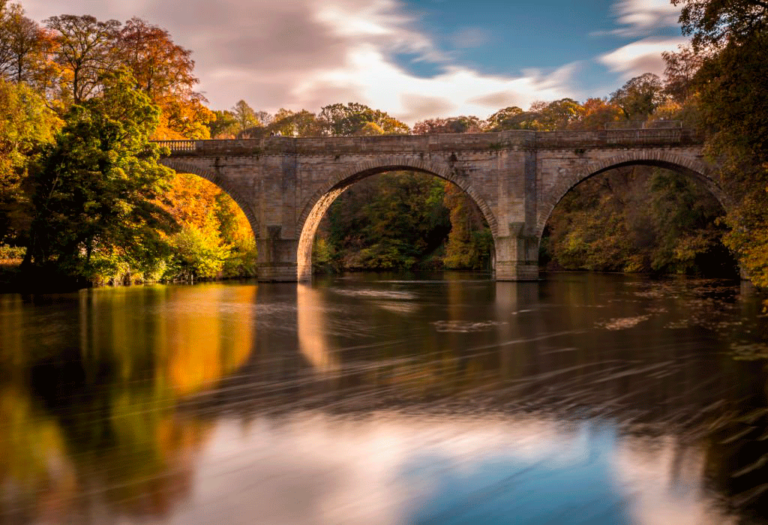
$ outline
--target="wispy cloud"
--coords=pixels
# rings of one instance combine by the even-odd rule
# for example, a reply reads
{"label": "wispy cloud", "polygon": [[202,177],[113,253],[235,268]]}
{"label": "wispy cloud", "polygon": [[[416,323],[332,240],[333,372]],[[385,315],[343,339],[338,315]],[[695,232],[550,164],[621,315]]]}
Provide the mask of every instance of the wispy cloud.
{"label": "wispy cloud", "polygon": [[620,27],[612,30],[592,32],[592,36],[615,35],[629,37],[647,36],[655,33],[664,28],[677,26],[681,8],[673,5],[669,0],[619,0],[612,8],[616,22]]}
{"label": "wispy cloud", "polygon": [[663,51],[675,51],[679,45],[686,43],[687,39],[681,37],[677,38],[667,38],[649,37],[624,46],[600,57],[599,61],[611,70],[620,74],[623,80],[649,72],[662,76],[666,65],[661,55]]}
{"label": "wispy cloud", "polygon": [[[410,123],[425,118],[464,114],[487,116],[504,105],[513,104],[526,108],[532,101],[580,95],[573,89],[575,65],[567,65],[553,71],[528,70],[517,75],[489,75],[471,67],[453,64],[451,53],[444,52],[428,34],[417,28],[419,20],[402,0],[297,0],[277,2],[273,0],[155,0],[22,0],[30,15],[38,19],[61,13],[90,13],[100,18],[126,18],[136,15],[167,28],[179,43],[193,50],[202,89],[214,108],[227,108],[242,98],[258,109],[274,111],[281,107],[315,110],[329,103],[356,101],[382,109]],[[434,65],[438,73],[428,78],[418,77],[399,65],[395,56],[403,53]],[[467,28],[454,35],[454,47],[480,46],[489,36],[479,29]]]}

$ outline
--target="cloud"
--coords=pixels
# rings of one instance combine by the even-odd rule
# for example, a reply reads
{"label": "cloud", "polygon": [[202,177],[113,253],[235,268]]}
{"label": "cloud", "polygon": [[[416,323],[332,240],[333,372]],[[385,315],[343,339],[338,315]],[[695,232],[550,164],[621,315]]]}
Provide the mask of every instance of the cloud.
{"label": "cloud", "polygon": [[[492,102],[501,101],[525,107],[535,100],[578,96],[573,87],[575,66],[567,65],[554,71],[529,70],[517,75],[488,75],[471,67],[452,64],[451,55],[440,49],[429,35],[417,29],[418,20],[407,8],[403,0],[295,0],[278,2],[268,0],[148,0],[21,0],[29,15],[39,20],[61,13],[89,13],[101,19],[139,16],[168,29],[179,44],[193,50],[201,85],[213,108],[228,108],[242,98],[258,109],[273,112],[282,107],[315,111],[329,103],[356,101],[384,110],[409,123],[426,118],[470,113],[484,118],[500,108]],[[435,65],[438,73],[428,78],[418,77],[400,66],[395,57],[399,54],[406,54]],[[477,28],[467,28],[454,35],[453,45],[467,47],[481,45],[489,36]]]}
{"label": "cloud", "polygon": [[645,36],[650,35],[663,28],[678,26],[681,7],[675,6],[668,0],[619,0],[612,8],[616,22],[623,27],[614,30],[593,32],[592,36],[613,35],[630,37]]}
{"label": "cloud", "polygon": [[687,43],[687,38],[667,38],[649,37],[624,46],[600,57],[598,61],[607,66],[611,71],[619,73],[624,80],[648,72],[662,76],[666,65],[660,53],[667,51],[676,51],[679,45]]}

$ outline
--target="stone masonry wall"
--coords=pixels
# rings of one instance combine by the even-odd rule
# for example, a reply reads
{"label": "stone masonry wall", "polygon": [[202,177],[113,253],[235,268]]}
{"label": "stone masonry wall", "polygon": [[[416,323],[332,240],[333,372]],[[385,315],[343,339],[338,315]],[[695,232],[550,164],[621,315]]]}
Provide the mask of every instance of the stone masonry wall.
{"label": "stone masonry wall", "polygon": [[685,129],[659,130],[607,130],[595,132],[562,132],[544,133],[520,131],[496,133],[407,136],[292,138],[276,137],[254,140],[162,142],[171,151],[162,162],[178,171],[198,174],[223,188],[240,205],[251,223],[259,247],[259,278],[263,280],[295,280],[309,278],[312,240],[317,226],[330,204],[345,188],[366,177],[392,170],[411,170],[431,174],[453,182],[467,192],[479,206],[491,228],[495,242],[496,279],[527,280],[538,278],[538,246],[546,221],[559,200],[576,184],[609,168],[632,164],[647,164],[676,169],[701,180],[727,207],[727,198],[715,181],[714,168],[702,158],[701,139]]}

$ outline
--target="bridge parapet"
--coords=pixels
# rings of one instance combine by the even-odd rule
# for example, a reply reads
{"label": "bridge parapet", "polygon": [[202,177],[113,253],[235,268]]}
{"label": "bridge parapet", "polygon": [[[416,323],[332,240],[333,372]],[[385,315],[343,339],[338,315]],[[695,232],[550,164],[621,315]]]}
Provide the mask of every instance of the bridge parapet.
{"label": "bridge parapet", "polygon": [[630,147],[696,145],[703,143],[703,137],[691,129],[673,128],[671,129],[612,129],[593,131],[570,131],[538,132],[536,138],[537,149],[553,149],[579,147],[584,148],[593,148],[623,146]]}
{"label": "bridge parapet", "polygon": [[557,131],[553,132],[507,131],[496,133],[416,135],[396,135],[353,137],[320,137],[298,138],[273,136],[257,139],[158,141],[159,146],[168,148],[172,156],[249,156],[272,155],[340,155],[398,154],[440,152],[522,150],[576,148],[673,146],[703,144],[703,138],[693,130],[681,128],[667,129],[610,129],[594,131]]}

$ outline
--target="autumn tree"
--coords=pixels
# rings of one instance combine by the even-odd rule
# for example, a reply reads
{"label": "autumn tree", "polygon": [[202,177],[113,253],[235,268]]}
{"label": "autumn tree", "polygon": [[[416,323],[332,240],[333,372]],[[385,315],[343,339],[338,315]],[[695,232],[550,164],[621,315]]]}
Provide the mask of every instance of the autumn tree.
{"label": "autumn tree", "polygon": [[[451,269],[486,269],[489,263],[492,246],[492,236],[481,212],[474,201],[462,190],[454,184],[446,181],[443,185],[443,196],[442,203],[447,213],[450,230],[445,240],[443,262],[445,267]],[[494,114],[489,120],[487,125],[475,116],[463,116],[439,119],[428,119],[415,124],[413,130],[414,134],[455,133],[475,133],[483,131],[487,126],[495,131],[501,130],[508,119],[523,113],[519,108],[507,108]]]}
{"label": "autumn tree", "polygon": [[22,187],[27,179],[30,168],[47,145],[54,141],[54,133],[61,123],[55,114],[46,107],[45,100],[30,87],[23,83],[16,84],[0,79],[0,245],[11,238],[18,240],[28,212],[26,204],[27,197]]}
{"label": "autumn tree", "polygon": [[768,4],[763,0],[670,0],[673,5],[682,5],[680,21],[684,35],[692,36],[692,45],[696,51],[703,49],[715,49],[728,44],[737,46],[750,41],[768,29]]}
{"label": "autumn tree", "polygon": [[172,232],[175,226],[173,218],[157,204],[167,187],[172,171],[160,165],[158,147],[148,141],[159,123],[159,111],[145,94],[135,89],[135,80],[125,69],[98,79],[103,87],[99,94],[71,107],[65,118],[66,125],[57,136],[55,144],[44,158],[41,168],[34,178],[34,203],[36,212],[31,232],[31,241],[23,267],[52,267],[71,276],[87,276],[94,271],[94,259],[96,255],[108,260],[116,253],[130,261],[132,268],[147,269],[162,254],[167,244],[163,235]]}
{"label": "autumn tree", "polygon": [[40,26],[34,21],[24,16],[24,9],[19,4],[11,4],[4,9],[0,11],[0,76],[4,77],[15,82],[22,82],[41,87],[56,74],[47,56],[54,50],[54,42],[51,34]]}
{"label": "autumn tree", "polygon": [[512,106],[499,110],[487,119],[487,131],[492,132],[496,132],[514,129],[519,129],[520,116],[524,114],[524,111],[520,108],[516,106]]}
{"label": "autumn tree", "polygon": [[768,85],[765,80],[768,76],[768,4],[761,0],[673,0],[673,4],[682,6],[681,22],[684,34],[692,36],[692,49],[702,63],[694,80],[704,127],[708,131],[707,148],[709,155],[720,159],[722,184],[734,198],[735,205],[728,211],[727,222],[731,229],[726,238],[727,245],[737,253],[743,266],[758,285],[768,286],[768,125]]}
{"label": "autumn tree", "polygon": [[155,138],[176,139],[202,139],[210,137],[209,128],[205,125],[215,117],[205,105],[206,99],[194,89],[199,81],[193,72],[195,64],[191,57],[191,51],[175,43],[168,31],[138,18],[132,18],[122,27],[117,36],[118,56],[120,64],[129,68],[136,80],[137,86],[161,109],[161,122]]}
{"label": "autumn tree", "polygon": [[405,124],[392,117],[385,112],[373,109],[362,104],[352,102],[347,104],[334,104],[322,107],[317,119],[326,127],[328,134],[336,136],[349,136],[362,134],[368,123],[372,123],[379,127],[384,134],[406,134],[410,132],[410,128]]}
{"label": "autumn tree", "polygon": [[646,120],[663,101],[663,85],[660,79],[657,75],[650,73],[646,73],[640,76],[630,79],[620,88],[611,94],[610,102],[617,105],[622,111],[627,120]]}
{"label": "autumn tree", "polygon": [[478,117],[472,116],[458,116],[460,117],[440,118],[427,119],[414,124],[413,133],[418,135],[423,134],[450,133],[477,133],[483,131],[483,123]]}
{"label": "autumn tree", "polygon": [[240,131],[243,130],[254,127],[262,127],[269,124],[271,121],[271,116],[267,113],[263,111],[258,112],[249,105],[243,100],[239,100],[232,109],[231,113]]}
{"label": "autumn tree", "polygon": [[105,72],[113,70],[119,62],[119,32],[121,24],[117,20],[100,21],[89,15],[79,16],[69,15],[53,16],[45,21],[48,28],[53,31],[56,45],[54,60],[63,70],[61,81],[63,98],[75,104],[79,104],[97,92],[100,86],[99,82]]}
{"label": "autumn tree", "polygon": [[209,136],[214,139],[234,138],[239,131],[238,123],[231,111],[225,110],[215,110],[212,119],[208,121],[207,125],[209,129]]}
{"label": "autumn tree", "polygon": [[533,114],[530,122],[530,126],[537,131],[551,131],[564,130],[577,121],[584,115],[584,108],[575,100],[568,98],[562,99],[550,102],[537,102],[532,104],[529,113]]}
{"label": "autumn tree", "polygon": [[285,109],[279,109],[275,115],[273,121],[268,128],[268,132],[285,136],[303,137],[318,136],[323,134],[324,130],[324,124],[318,120],[316,114],[305,110],[295,112]]}
{"label": "autumn tree", "polygon": [[665,93],[678,103],[685,103],[695,92],[694,82],[696,74],[703,64],[703,56],[695,52],[693,48],[689,46],[681,46],[677,52],[663,52],[662,55],[666,65],[664,75],[664,89]]}
{"label": "autumn tree", "polygon": [[625,117],[620,107],[604,98],[589,98],[582,105],[583,110],[579,119],[569,122],[568,129],[590,131],[604,129],[612,123],[619,121]]}

